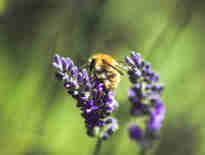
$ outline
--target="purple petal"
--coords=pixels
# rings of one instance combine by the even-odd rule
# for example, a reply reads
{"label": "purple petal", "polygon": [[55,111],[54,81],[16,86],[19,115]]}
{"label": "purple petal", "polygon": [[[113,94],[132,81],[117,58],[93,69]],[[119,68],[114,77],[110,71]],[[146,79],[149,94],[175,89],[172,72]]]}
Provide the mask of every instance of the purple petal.
{"label": "purple petal", "polygon": [[140,128],[135,124],[134,124],[130,126],[129,131],[130,138],[134,140],[138,141],[142,140],[142,132]]}
{"label": "purple petal", "polygon": [[134,98],[136,97],[136,92],[131,88],[130,90],[129,88],[128,95],[129,97]]}
{"label": "purple petal", "polygon": [[125,57],[125,61],[126,61],[128,65],[135,66],[135,64],[131,58],[127,56]]}
{"label": "purple petal", "polygon": [[59,55],[57,53],[54,58],[57,65],[58,63],[58,66],[61,62],[61,59]]}
{"label": "purple petal", "polygon": [[163,104],[158,104],[155,109],[152,113],[151,116],[151,120],[149,122],[148,126],[150,129],[155,131],[160,129],[162,125],[162,123],[164,119],[165,112],[165,108],[164,108]]}

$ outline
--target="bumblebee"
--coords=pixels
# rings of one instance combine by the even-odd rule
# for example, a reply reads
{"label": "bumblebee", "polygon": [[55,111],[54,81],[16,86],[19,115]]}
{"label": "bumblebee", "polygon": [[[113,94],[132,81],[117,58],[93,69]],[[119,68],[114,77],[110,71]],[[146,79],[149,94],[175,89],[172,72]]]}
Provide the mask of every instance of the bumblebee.
{"label": "bumblebee", "polygon": [[116,88],[120,81],[120,76],[124,74],[123,73],[120,69],[120,65],[114,58],[107,54],[103,53],[100,53],[93,56],[88,60],[89,62],[89,68],[90,72],[95,74],[97,77],[98,78],[103,80],[106,88],[110,90]]}

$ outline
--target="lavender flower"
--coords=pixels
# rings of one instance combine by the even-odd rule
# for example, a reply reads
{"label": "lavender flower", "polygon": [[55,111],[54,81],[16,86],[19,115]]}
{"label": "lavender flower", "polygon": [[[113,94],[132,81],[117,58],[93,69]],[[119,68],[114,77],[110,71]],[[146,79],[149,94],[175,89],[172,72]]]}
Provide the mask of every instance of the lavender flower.
{"label": "lavender flower", "polygon": [[135,124],[131,126],[129,131],[131,139],[132,139],[146,146],[151,144],[153,139],[158,136],[156,136],[162,125],[165,113],[165,109],[163,103],[161,99],[161,94],[163,90],[163,85],[158,83],[159,79],[159,75],[158,75],[153,71],[151,69],[150,64],[146,62],[141,58],[140,54],[134,53],[136,52],[131,52],[131,53],[130,57],[126,56],[125,60],[127,64],[128,74],[130,81],[133,84],[130,89],[128,93],[130,104],[131,102],[131,115],[137,117],[144,116],[148,119],[144,122],[146,127],[144,132],[139,126]]}
{"label": "lavender flower", "polygon": [[[117,101],[115,100],[113,91],[107,90],[104,84],[104,81],[95,76],[95,74],[89,75],[86,69],[82,69],[82,71],[79,71],[77,65],[76,67],[70,58],[59,57],[61,56],[57,55],[56,54],[53,66],[57,69],[56,78],[64,81],[64,86],[67,90],[68,94],[70,94],[77,102],[76,106],[79,107],[82,112],[82,117],[84,118],[88,136],[97,136],[101,135],[101,138],[105,139],[109,137],[112,133],[118,129],[117,122],[113,119],[109,118],[109,117],[118,105]],[[103,131],[105,127],[107,130]]]}

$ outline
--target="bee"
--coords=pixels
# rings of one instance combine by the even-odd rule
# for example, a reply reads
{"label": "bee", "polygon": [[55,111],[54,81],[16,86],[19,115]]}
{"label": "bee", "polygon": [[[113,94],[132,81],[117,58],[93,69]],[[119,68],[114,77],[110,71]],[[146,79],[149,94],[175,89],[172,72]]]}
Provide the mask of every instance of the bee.
{"label": "bee", "polygon": [[114,58],[107,54],[103,53],[100,53],[93,56],[88,60],[89,64],[88,63],[90,72],[95,74],[97,77],[98,78],[103,80],[105,86],[108,90],[113,89],[117,87],[120,81],[120,76],[124,74],[123,73],[120,69],[121,68],[120,65]]}

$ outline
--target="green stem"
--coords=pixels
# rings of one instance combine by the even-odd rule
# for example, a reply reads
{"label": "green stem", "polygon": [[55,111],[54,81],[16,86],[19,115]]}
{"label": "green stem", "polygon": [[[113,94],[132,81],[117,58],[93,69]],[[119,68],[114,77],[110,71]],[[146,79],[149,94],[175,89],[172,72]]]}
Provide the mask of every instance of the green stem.
{"label": "green stem", "polygon": [[146,155],[147,151],[148,150],[144,147],[142,147],[142,148],[139,155]]}
{"label": "green stem", "polygon": [[94,155],[99,155],[102,143],[102,139],[100,138],[98,138],[96,145],[95,150],[93,154]]}

